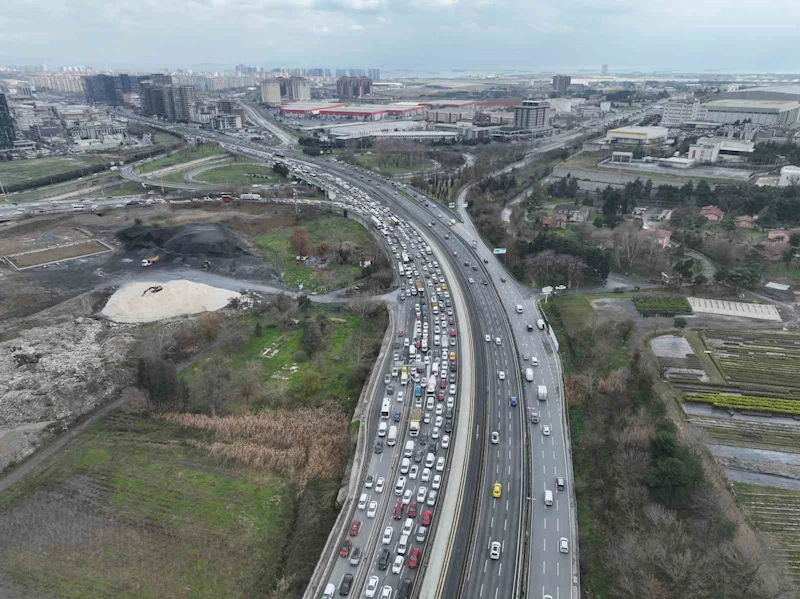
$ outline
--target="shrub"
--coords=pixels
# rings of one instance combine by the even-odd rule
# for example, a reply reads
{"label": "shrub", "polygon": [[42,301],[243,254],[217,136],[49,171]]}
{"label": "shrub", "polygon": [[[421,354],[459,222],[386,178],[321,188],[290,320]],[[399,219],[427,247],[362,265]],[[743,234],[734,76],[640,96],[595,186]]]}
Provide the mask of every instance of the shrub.
{"label": "shrub", "polygon": [[686,327],[687,326],[687,322],[685,318],[680,317],[676,317],[673,322],[674,326],[677,328],[682,329]]}
{"label": "shrub", "polygon": [[638,297],[633,299],[634,304],[641,315],[645,317],[658,316],[664,316],[668,317],[683,314],[691,314],[692,311],[687,299],[680,296],[653,296],[649,297]]}
{"label": "shrub", "polygon": [[307,361],[309,357],[307,352],[303,350],[296,350],[292,355],[292,361],[299,363]]}
{"label": "shrub", "polygon": [[796,415],[800,415],[800,401],[765,397],[727,394],[723,393],[691,393],[684,395],[684,400],[711,404],[717,407],[744,410]]}

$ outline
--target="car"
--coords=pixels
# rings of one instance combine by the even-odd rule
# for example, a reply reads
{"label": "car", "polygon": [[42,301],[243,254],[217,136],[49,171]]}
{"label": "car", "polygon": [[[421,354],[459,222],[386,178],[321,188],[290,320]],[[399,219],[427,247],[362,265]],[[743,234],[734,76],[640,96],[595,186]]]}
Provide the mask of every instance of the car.
{"label": "car", "polygon": [[470,278],[469,276],[468,281],[470,284],[474,284],[474,280],[471,276]]}
{"label": "car", "polygon": [[390,383],[389,385],[388,383],[386,390],[387,394],[392,395],[394,394],[395,388],[394,390],[394,385]]}
{"label": "car", "polygon": [[367,488],[371,488],[373,487],[374,479],[374,475],[370,474],[366,476],[365,483],[365,487]]}
{"label": "car", "polygon": [[423,421],[425,424],[429,424],[431,421],[431,414],[430,412],[426,412],[423,417]]}
{"label": "car", "polygon": [[410,569],[414,569],[418,567],[421,551],[418,547],[414,547],[411,551],[409,555],[408,566]]}
{"label": "car", "polygon": [[409,479],[414,480],[417,478],[419,471],[419,466],[415,464],[416,465],[412,465],[409,471],[408,476]]}
{"label": "car", "polygon": [[392,587],[388,585],[384,585],[381,591],[380,599],[391,599],[392,593]]}
{"label": "car", "polygon": [[559,541],[559,551],[566,554],[569,553],[569,543],[567,538],[566,537],[562,537]]}
{"label": "car", "polygon": [[500,337],[496,337],[495,340],[495,344],[498,346],[500,346],[502,342]]}
{"label": "car", "polygon": [[360,530],[361,525],[361,521],[359,520],[353,520],[351,524],[351,526],[349,530],[349,535],[353,537],[357,536]]}
{"label": "car", "polygon": [[387,569],[388,565],[391,554],[389,549],[385,548],[381,550],[377,564],[378,569],[382,571]]}
{"label": "car", "polygon": [[539,416],[538,412],[535,412],[535,411],[531,413],[531,422],[535,424],[535,423],[539,423]]}
{"label": "car", "polygon": [[427,506],[433,506],[435,505],[438,493],[436,490],[430,490],[426,502]]}
{"label": "car", "polygon": [[400,574],[402,570],[404,563],[404,557],[401,555],[397,555],[392,565],[392,572],[395,574]]}
{"label": "car", "polygon": [[397,378],[399,375],[399,370],[397,367],[393,367],[391,372],[392,378]]}
{"label": "car", "polygon": [[396,362],[400,360],[400,356],[399,352],[394,352],[393,355],[393,361]]}
{"label": "car", "polygon": [[420,486],[417,491],[417,501],[420,503],[424,501],[426,496],[427,491],[427,487],[425,486]]}
{"label": "car", "polygon": [[491,342],[491,336],[488,334],[487,333],[484,337],[486,342]]}
{"label": "car", "polygon": [[532,332],[534,329],[533,325],[531,323],[527,323],[526,327],[528,332]]}
{"label": "car", "polygon": [[403,494],[402,501],[404,505],[408,505],[411,501],[412,499],[413,491],[410,489],[406,489]]}
{"label": "car", "polygon": [[338,592],[340,596],[345,596],[349,595],[353,582],[353,575],[348,573],[342,576],[339,587]]}
{"label": "car", "polygon": [[446,434],[442,436],[441,442],[441,446],[443,449],[447,449],[449,447],[450,435]]}
{"label": "car", "polygon": [[504,283],[506,282],[506,278],[505,277],[501,277],[500,280],[503,284]]}
{"label": "car", "polygon": [[434,439],[438,439],[440,435],[440,430],[439,428],[434,426],[431,432],[431,437]]}
{"label": "car", "polygon": [[497,541],[493,541],[490,546],[490,559],[496,560],[500,558],[501,550],[501,543]]}
{"label": "car", "polygon": [[532,356],[531,358],[531,362],[532,366],[539,366],[539,362],[537,357],[536,356]]}
{"label": "car", "polygon": [[432,510],[426,510],[422,513],[421,524],[423,526],[428,527],[431,525],[432,515]]}
{"label": "car", "polygon": [[409,504],[408,515],[409,518],[415,518],[417,513],[417,505],[418,505],[416,501],[414,501]]}
{"label": "car", "polygon": [[512,407],[516,407],[517,405],[517,397],[515,396],[509,396],[509,405]]}
{"label": "car", "polygon": [[419,464],[422,460],[422,457],[423,453],[422,449],[417,449],[414,453],[414,454],[413,458],[415,463]]}
{"label": "car", "polygon": [[374,453],[377,454],[381,454],[383,450],[383,441],[380,439],[376,439],[374,445]]}
{"label": "car", "polygon": [[384,531],[382,541],[382,545],[390,545],[393,535],[393,526],[387,526]]}
{"label": "car", "polygon": [[349,539],[345,539],[341,544],[339,553],[340,557],[346,558],[349,557],[352,547],[352,543]]}
{"label": "car", "polygon": [[505,380],[505,372],[501,370],[498,371],[498,377],[500,381]]}
{"label": "car", "polygon": [[379,583],[379,579],[378,576],[371,576],[368,580],[365,589],[365,597],[368,599],[373,599],[376,595]]}
{"label": "car", "polygon": [[432,488],[437,490],[440,488],[442,479],[441,475],[436,474],[433,478],[432,484]]}
{"label": "car", "polygon": [[493,498],[500,498],[502,494],[502,487],[501,483],[497,482],[493,484],[492,493]]}
{"label": "car", "polygon": [[546,436],[549,436],[551,431],[549,425],[543,425],[542,428],[542,434]]}
{"label": "car", "polygon": [[495,431],[494,430],[491,434],[491,443],[494,444],[498,444],[499,442],[499,432]]}
{"label": "car", "polygon": [[456,391],[456,385],[454,384],[450,384],[448,388],[448,393],[451,395],[455,395]]}
{"label": "car", "polygon": [[383,477],[379,477],[376,482],[374,489],[376,493],[382,493],[385,484],[385,480]]}
{"label": "car", "polygon": [[429,481],[431,476],[431,472],[430,468],[424,468],[421,475],[421,481],[423,482],[427,482]]}
{"label": "car", "polygon": [[556,477],[556,486],[559,491],[563,491],[565,487],[565,482],[563,477]]}
{"label": "car", "polygon": [[373,519],[371,518],[375,518],[377,510],[378,505],[377,501],[372,500],[369,504],[367,511],[367,517]]}
{"label": "car", "polygon": [[349,559],[349,564],[352,566],[357,566],[359,565],[362,553],[360,547],[355,547],[352,552]]}
{"label": "car", "polygon": [[398,499],[394,508],[393,517],[394,520],[398,520],[402,519],[403,513],[403,506],[402,499]]}
{"label": "car", "polygon": [[436,416],[434,424],[435,429],[436,428],[441,428],[443,424],[443,418],[441,415],[437,416]]}
{"label": "car", "polygon": [[445,466],[445,458],[443,457],[438,457],[436,465],[436,469],[438,472],[442,472],[444,470]]}
{"label": "car", "polygon": [[399,476],[395,488],[395,494],[399,496],[402,495],[405,488],[406,482],[406,476]]}

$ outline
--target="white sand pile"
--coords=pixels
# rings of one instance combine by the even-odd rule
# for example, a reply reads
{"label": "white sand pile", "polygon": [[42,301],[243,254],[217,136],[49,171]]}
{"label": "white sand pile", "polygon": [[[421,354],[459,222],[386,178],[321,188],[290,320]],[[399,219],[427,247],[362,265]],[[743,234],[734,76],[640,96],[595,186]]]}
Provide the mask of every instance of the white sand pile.
{"label": "white sand pile", "polygon": [[[192,314],[207,311],[213,311],[224,308],[232,297],[239,297],[240,293],[184,280],[178,280],[167,282],[141,282],[131,283],[122,287],[111,296],[101,313],[114,321],[131,323],[138,322],[150,322],[186,314]],[[156,293],[149,291],[143,296],[143,292],[151,286],[161,286],[162,290]]]}

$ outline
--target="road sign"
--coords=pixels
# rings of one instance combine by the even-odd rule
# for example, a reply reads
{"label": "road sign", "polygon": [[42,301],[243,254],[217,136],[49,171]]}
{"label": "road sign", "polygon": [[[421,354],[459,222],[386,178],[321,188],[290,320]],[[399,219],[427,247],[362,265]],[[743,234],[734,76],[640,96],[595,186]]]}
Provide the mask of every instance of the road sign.
{"label": "road sign", "polygon": [[506,248],[494,248],[493,250],[493,254],[496,255],[505,255],[506,253]]}
{"label": "road sign", "polygon": [[456,208],[456,204],[453,202],[452,202],[448,204],[448,205],[450,209],[454,209]]}
{"label": "road sign", "polygon": [[553,291],[553,287],[551,286],[547,286],[542,288],[542,293],[548,295],[552,293]]}

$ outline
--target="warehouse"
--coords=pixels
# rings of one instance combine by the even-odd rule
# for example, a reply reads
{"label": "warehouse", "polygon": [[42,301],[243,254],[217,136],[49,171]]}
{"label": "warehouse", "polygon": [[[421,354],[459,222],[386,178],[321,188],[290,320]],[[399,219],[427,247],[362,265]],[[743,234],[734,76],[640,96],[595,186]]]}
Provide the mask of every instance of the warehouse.
{"label": "warehouse", "polygon": [[785,101],[795,101],[800,102],[800,85],[776,85],[751,88],[722,93],[718,97],[719,99],[760,100]]}
{"label": "warehouse", "polygon": [[652,127],[630,126],[609,130],[606,134],[606,143],[616,145],[629,145],[638,146],[664,142],[668,134],[668,129],[664,127]]}
{"label": "warehouse", "polygon": [[705,121],[726,124],[747,121],[757,125],[774,126],[791,125],[798,122],[800,115],[800,102],[793,100],[759,100],[737,99],[725,99],[710,102],[704,105],[706,113]]}
{"label": "warehouse", "polygon": [[339,119],[365,121],[374,121],[389,117],[396,118],[405,118],[422,115],[427,106],[415,103],[398,103],[396,104],[381,105],[375,104],[351,105],[335,107],[330,108],[320,111],[320,117]]}
{"label": "warehouse", "polygon": [[277,109],[284,114],[298,116],[317,116],[321,110],[346,106],[346,103],[314,102],[306,102],[300,101],[280,105]]}

